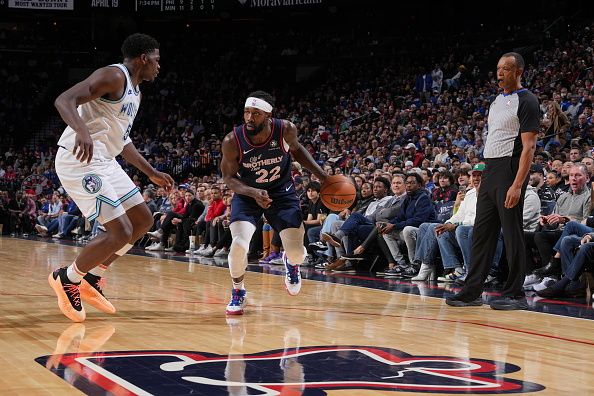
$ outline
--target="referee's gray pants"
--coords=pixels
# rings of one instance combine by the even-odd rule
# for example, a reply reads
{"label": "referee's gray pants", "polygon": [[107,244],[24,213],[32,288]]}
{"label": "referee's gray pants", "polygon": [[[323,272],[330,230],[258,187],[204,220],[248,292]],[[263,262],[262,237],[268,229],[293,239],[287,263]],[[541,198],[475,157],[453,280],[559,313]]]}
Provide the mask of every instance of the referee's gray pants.
{"label": "referee's gray pants", "polygon": [[523,206],[527,180],[523,184],[519,203],[509,210],[504,207],[507,191],[515,179],[519,165],[519,158],[505,158],[486,159],[486,168],[483,173],[477,203],[477,211],[475,220],[470,268],[462,293],[477,299],[483,291],[483,284],[489,273],[495,252],[499,235],[499,229],[502,228],[509,271],[508,277],[501,293],[503,297],[519,297],[524,296],[523,285],[526,269],[526,253],[524,244],[523,223]]}

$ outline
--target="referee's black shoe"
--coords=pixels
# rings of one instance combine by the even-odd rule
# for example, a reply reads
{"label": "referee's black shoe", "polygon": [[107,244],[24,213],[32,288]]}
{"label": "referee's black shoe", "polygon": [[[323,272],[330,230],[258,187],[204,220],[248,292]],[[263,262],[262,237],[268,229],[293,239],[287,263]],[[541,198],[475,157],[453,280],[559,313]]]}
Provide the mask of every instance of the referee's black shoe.
{"label": "referee's black shoe", "polygon": [[479,306],[483,306],[483,301],[481,295],[477,298],[472,298],[467,295],[462,293],[457,294],[446,298],[446,304],[450,306],[457,307]]}

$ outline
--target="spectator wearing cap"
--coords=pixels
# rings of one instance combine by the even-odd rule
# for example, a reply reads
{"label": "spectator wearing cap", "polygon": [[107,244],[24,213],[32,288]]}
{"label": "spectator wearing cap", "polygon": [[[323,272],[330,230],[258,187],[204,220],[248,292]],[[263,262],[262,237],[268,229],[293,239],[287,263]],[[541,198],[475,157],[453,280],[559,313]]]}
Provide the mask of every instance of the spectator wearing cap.
{"label": "spectator wearing cap", "polygon": [[542,165],[535,163],[530,167],[529,186],[533,187],[539,198],[541,205],[541,214],[546,215],[550,214],[555,206],[557,197],[554,190],[549,185],[546,181]]}
{"label": "spectator wearing cap", "polygon": [[543,186],[544,182],[544,171],[542,165],[540,165],[536,163],[532,164],[530,168],[529,179],[529,185],[536,188],[538,190]]}
{"label": "spectator wearing cap", "polygon": [[417,148],[414,143],[408,143],[405,147],[405,151],[407,152],[406,157],[408,159],[412,161],[414,167],[419,167],[421,164],[424,158],[424,154],[420,152],[417,152]]}

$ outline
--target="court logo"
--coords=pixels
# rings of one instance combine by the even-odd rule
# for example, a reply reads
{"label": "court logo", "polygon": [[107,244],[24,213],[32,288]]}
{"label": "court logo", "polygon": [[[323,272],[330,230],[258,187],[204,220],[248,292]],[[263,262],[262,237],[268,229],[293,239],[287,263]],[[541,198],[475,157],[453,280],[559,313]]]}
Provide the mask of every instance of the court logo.
{"label": "court logo", "polygon": [[94,194],[100,190],[102,185],[102,181],[101,181],[100,177],[95,174],[84,175],[82,182],[82,187],[83,185],[84,190],[91,194]]}
{"label": "court logo", "polygon": [[321,396],[339,389],[461,394],[497,394],[537,392],[545,389],[544,385],[504,377],[502,375],[519,371],[520,367],[508,363],[479,359],[471,359],[441,356],[412,356],[398,350],[363,346],[321,346],[317,347],[282,349],[247,355],[219,355],[202,352],[176,351],[133,351],[78,354],[53,355],[40,357],[35,360],[45,367],[48,360],[59,361],[52,369],[54,373],[88,394],[104,394],[106,390],[114,394],[180,394],[229,395],[233,389],[242,394],[275,395],[291,392],[302,395]]}

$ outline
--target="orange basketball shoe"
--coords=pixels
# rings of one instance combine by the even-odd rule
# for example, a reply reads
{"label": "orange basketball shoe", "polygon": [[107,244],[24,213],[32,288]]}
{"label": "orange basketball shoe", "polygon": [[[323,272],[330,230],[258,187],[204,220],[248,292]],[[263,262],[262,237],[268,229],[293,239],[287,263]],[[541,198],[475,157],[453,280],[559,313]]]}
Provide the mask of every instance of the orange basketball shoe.
{"label": "orange basketball shoe", "polygon": [[85,320],[86,314],[81,302],[80,296],[79,283],[72,283],[67,276],[67,267],[63,267],[56,270],[48,276],[48,281],[58,298],[58,305],[63,314],[71,320],[75,322],[81,322]]}
{"label": "orange basketball shoe", "polygon": [[107,300],[103,293],[100,283],[101,277],[90,273],[87,273],[83,278],[80,287],[80,296],[84,302],[105,313],[114,314],[116,310],[109,300]]}

